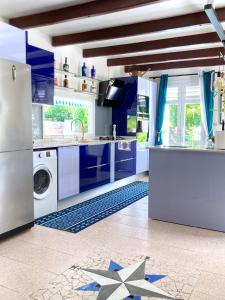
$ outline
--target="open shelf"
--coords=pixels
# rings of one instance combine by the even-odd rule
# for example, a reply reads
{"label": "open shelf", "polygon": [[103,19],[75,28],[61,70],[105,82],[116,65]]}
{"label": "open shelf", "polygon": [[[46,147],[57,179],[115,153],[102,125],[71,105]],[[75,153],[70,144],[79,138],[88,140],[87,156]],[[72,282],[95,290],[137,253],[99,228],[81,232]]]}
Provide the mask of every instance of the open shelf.
{"label": "open shelf", "polygon": [[73,77],[80,80],[93,81],[97,83],[101,81],[95,78],[82,76],[81,76],[71,72],[67,72],[63,70],[57,69],[55,69],[55,72],[59,74],[71,76],[69,77]]}
{"label": "open shelf", "polygon": [[99,94],[91,92],[85,91],[77,90],[73,88],[69,87],[66,87],[68,88],[62,86],[56,85],[53,87],[55,88],[62,91],[67,92],[69,91],[75,93],[80,94],[89,95],[97,97],[98,95]]}

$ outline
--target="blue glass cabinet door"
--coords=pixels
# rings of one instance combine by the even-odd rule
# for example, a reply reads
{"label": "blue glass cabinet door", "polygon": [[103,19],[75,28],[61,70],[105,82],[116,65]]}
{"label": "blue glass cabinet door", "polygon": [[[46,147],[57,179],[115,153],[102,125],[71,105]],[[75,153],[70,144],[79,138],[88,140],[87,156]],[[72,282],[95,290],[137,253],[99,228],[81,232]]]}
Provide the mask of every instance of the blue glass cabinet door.
{"label": "blue glass cabinet door", "polygon": [[115,162],[125,160],[132,159],[136,157],[136,141],[127,142],[127,141],[125,142],[116,142],[115,145]]}
{"label": "blue glass cabinet door", "polygon": [[136,174],[136,158],[122,161],[115,162],[115,181],[123,179]]}
{"label": "blue glass cabinet door", "polygon": [[124,81],[124,84],[122,100],[119,106],[112,109],[112,123],[117,125],[117,135],[125,136],[129,135],[131,136],[135,136],[136,134],[136,127],[137,105],[137,93],[138,77],[122,77],[117,79]]}
{"label": "blue glass cabinet door", "polygon": [[49,104],[49,105],[53,104],[54,92],[54,54],[51,52],[27,44],[27,63],[31,65],[32,75],[32,103]]}
{"label": "blue glass cabinet door", "polygon": [[115,143],[115,179],[116,181],[136,174],[136,141],[131,141],[133,142],[119,142]]}
{"label": "blue glass cabinet door", "polygon": [[110,182],[110,143],[100,145],[88,145],[80,146],[80,192],[86,191],[91,189],[105,184]]}
{"label": "blue glass cabinet door", "polygon": [[0,58],[5,59],[11,60],[23,63],[26,63],[26,31],[22,30],[3,22],[0,22]]}
{"label": "blue glass cabinet door", "polygon": [[107,165],[93,167],[85,169],[80,170],[80,192],[82,192],[101,186],[105,184],[110,183],[110,164],[105,164]]}

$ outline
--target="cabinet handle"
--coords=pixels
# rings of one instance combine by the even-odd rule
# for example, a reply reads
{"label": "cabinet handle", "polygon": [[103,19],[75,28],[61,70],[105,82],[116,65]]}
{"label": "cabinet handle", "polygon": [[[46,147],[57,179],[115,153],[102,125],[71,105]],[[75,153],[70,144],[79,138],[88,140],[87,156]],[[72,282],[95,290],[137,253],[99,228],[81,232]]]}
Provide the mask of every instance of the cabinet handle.
{"label": "cabinet handle", "polygon": [[88,167],[85,169],[91,169],[100,167],[105,166],[111,164],[109,163],[105,163],[107,164],[103,164],[95,166]]}
{"label": "cabinet handle", "polygon": [[16,78],[16,67],[14,64],[12,67],[12,78],[15,82]]}

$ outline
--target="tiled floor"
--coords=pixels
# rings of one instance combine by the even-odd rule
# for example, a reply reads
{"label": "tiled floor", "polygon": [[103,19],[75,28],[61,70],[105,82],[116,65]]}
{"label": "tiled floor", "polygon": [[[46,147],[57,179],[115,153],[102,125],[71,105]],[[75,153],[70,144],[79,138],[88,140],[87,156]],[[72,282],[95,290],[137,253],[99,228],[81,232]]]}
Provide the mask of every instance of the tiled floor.
{"label": "tiled floor", "polygon": [[79,292],[74,289],[92,281],[76,266],[85,267],[107,269],[108,262],[112,259],[125,267],[136,262],[143,260],[146,256],[150,257],[147,261],[146,272],[153,274],[163,274],[168,276],[154,284],[180,299],[199,300],[220,300],[225,299],[225,234],[221,233],[156,221],[149,220],[147,214],[147,197],[100,222],[76,234],[50,229],[45,227],[37,226],[0,243],[0,300],[47,299],[59,300],[64,299],[78,299],[89,300],[96,299],[97,294],[92,292]]}

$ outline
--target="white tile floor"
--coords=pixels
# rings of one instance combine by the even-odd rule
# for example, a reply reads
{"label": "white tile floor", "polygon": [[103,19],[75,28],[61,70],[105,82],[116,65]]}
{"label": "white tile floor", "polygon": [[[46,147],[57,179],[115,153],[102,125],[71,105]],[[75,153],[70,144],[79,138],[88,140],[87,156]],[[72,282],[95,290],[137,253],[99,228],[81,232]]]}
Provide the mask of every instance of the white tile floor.
{"label": "white tile floor", "polygon": [[196,228],[149,220],[147,213],[148,198],[146,197],[113,215],[76,234],[56,230],[39,226],[33,228],[4,241],[0,242],[0,300],[51,299],[55,300],[66,299],[80,299],[91,300],[97,297],[97,293],[75,291],[75,288],[92,281],[77,268],[70,268],[74,265],[84,267],[106,269],[111,258],[125,267],[149,256],[146,268],[148,273],[168,275],[164,279],[154,283],[178,298],[193,300],[220,300],[225,299],[225,234],[217,232]]}

